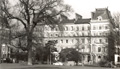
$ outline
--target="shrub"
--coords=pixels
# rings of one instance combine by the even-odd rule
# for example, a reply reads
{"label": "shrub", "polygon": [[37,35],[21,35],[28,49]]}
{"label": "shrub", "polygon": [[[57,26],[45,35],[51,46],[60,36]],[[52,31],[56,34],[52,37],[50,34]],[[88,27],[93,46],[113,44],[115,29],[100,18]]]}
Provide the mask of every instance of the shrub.
{"label": "shrub", "polygon": [[108,62],[104,60],[102,60],[99,62],[99,66],[104,67],[106,67],[106,65]]}

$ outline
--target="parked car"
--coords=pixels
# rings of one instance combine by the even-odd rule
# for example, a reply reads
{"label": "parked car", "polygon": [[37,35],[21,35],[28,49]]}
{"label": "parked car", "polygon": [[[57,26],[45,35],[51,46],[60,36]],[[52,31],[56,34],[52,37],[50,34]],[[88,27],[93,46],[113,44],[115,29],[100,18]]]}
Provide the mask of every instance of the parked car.
{"label": "parked car", "polygon": [[78,65],[83,65],[83,63],[78,62]]}
{"label": "parked car", "polygon": [[53,65],[59,65],[61,66],[65,65],[61,62],[55,62],[57,63],[53,63]]}
{"label": "parked car", "polygon": [[76,64],[76,62],[74,61],[66,61],[68,62],[64,65],[71,66],[75,66]]}
{"label": "parked car", "polygon": [[112,61],[107,63],[104,65],[107,67],[115,68],[116,67],[113,63]]}

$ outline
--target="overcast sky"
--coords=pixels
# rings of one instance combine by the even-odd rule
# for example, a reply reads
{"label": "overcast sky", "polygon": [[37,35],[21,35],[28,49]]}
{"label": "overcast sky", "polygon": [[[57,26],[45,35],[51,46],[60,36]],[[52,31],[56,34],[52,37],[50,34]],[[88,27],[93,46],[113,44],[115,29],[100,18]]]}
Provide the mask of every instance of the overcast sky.
{"label": "overcast sky", "polygon": [[[74,10],[74,12],[78,13],[84,17],[85,18],[90,18],[91,16],[91,12],[95,11],[95,8],[107,8],[107,6],[109,10],[110,10],[112,14],[118,12],[120,12],[120,0],[64,0],[65,2],[66,3],[70,5],[71,5],[71,6]],[[17,0],[11,0],[12,4],[13,3]]]}
{"label": "overcast sky", "polygon": [[80,14],[85,18],[87,18],[91,17],[91,12],[95,11],[95,8],[105,8],[109,7],[107,8],[111,11],[112,15],[114,13],[120,12],[120,0],[64,0],[65,2],[66,3],[70,5],[71,5],[75,12],[79,13]]}

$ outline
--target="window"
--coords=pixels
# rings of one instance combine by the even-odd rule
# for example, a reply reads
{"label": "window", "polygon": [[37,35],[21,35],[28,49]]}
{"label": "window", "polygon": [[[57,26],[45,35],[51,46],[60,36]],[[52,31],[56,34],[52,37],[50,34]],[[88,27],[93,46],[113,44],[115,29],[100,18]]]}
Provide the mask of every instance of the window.
{"label": "window", "polygon": [[3,48],[3,51],[5,51],[5,48]]}
{"label": "window", "polygon": [[55,37],[58,37],[58,34],[55,34]]}
{"label": "window", "polygon": [[82,40],[82,44],[83,43],[86,41],[84,39],[80,39]]}
{"label": "window", "polygon": [[84,29],[84,25],[82,28],[82,32]]}
{"label": "window", "polygon": [[90,26],[88,26],[88,30],[90,30]]}
{"label": "window", "polygon": [[71,31],[73,31],[73,26],[71,26]]}
{"label": "window", "polygon": [[101,48],[99,46],[98,48],[98,52],[101,52]]}
{"label": "window", "polygon": [[106,36],[109,34],[106,32],[105,35]]}
{"label": "window", "polygon": [[93,26],[93,30],[97,29],[95,28],[97,27]]}
{"label": "window", "polygon": [[105,26],[105,29],[108,29],[108,26]]}
{"label": "window", "polygon": [[104,59],[107,59],[107,56],[103,56]]}
{"label": "window", "polygon": [[77,27],[77,31],[79,31],[79,27]]}
{"label": "window", "polygon": [[102,56],[98,56],[99,60],[101,57]]}
{"label": "window", "polygon": [[68,43],[68,40],[66,40],[66,43]]}
{"label": "window", "polygon": [[58,40],[55,40],[56,43],[58,43]]}
{"label": "window", "polygon": [[100,25],[99,27],[100,31],[102,28]]}
{"label": "window", "polygon": [[120,57],[118,57],[118,62],[120,62]]}
{"label": "window", "polygon": [[72,43],[74,43],[74,39],[72,39]]}
{"label": "window", "polygon": [[99,39],[99,42],[102,43],[102,39]]}
{"label": "window", "polygon": [[68,31],[68,27],[66,25],[65,30]]}
{"label": "window", "polygon": [[61,40],[61,43],[63,43],[63,40]]}
{"label": "window", "polygon": [[90,36],[90,32],[88,32],[88,36]]}
{"label": "window", "polygon": [[102,33],[99,33],[100,36],[102,36]]}
{"label": "window", "polygon": [[79,30],[82,30],[82,28],[83,27],[79,26]]}
{"label": "window", "polygon": [[50,34],[50,37],[53,37],[53,34]]}
{"label": "window", "polygon": [[88,57],[88,63],[91,59],[90,55],[89,54]]}
{"label": "window", "polygon": [[100,21],[102,20],[102,17],[100,16],[99,15],[97,19]]}
{"label": "window", "polygon": [[59,29],[55,28],[56,31],[59,31],[57,30]]}
{"label": "window", "polygon": [[105,39],[106,44],[108,41],[108,39]]}
{"label": "window", "polygon": [[103,52],[106,52],[106,48],[104,46],[103,48]]}
{"label": "window", "polygon": [[84,33],[82,33],[82,36],[84,36]]}
{"label": "window", "polygon": [[6,54],[3,54],[3,58],[7,57],[6,56]]}

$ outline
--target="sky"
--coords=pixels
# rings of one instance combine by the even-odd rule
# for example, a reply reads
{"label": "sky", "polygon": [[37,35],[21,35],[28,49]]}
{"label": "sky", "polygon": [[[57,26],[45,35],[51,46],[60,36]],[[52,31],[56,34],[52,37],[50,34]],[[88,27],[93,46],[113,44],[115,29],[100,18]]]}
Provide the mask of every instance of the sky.
{"label": "sky", "polygon": [[83,16],[83,18],[90,18],[91,16],[91,12],[95,11],[96,8],[108,8],[111,12],[111,14],[116,14],[114,13],[120,12],[120,0],[64,0],[66,4],[72,5],[70,6],[75,10],[73,11]]}
{"label": "sky", "polygon": [[[120,0],[64,0],[65,4],[69,4],[71,6],[75,13],[77,13],[83,16],[83,18],[90,18],[91,16],[91,12],[95,11],[96,8],[108,8],[111,12],[113,14],[119,12],[120,12]],[[11,3],[15,4],[13,3],[17,1],[18,0],[16,0],[11,0]],[[75,17],[73,16],[75,15],[71,15],[71,18]]]}

